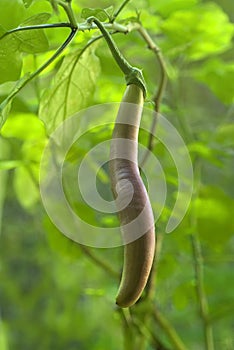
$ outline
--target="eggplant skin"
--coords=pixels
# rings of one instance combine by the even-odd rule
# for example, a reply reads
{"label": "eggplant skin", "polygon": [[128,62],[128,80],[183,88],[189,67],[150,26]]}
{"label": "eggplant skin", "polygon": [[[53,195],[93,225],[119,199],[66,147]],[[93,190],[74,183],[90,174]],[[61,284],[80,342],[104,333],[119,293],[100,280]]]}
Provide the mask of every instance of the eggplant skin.
{"label": "eggplant skin", "polygon": [[135,304],[140,297],[145,287],[150,274],[154,258],[155,248],[155,234],[153,213],[148,194],[140,175],[137,162],[138,136],[144,98],[142,89],[135,84],[127,85],[125,93],[121,102],[116,120],[111,142],[110,160],[109,164],[110,168],[110,178],[113,194],[115,199],[123,237],[124,249],[124,257],[123,270],[119,288],[116,299],[116,303],[120,308],[129,307]]}

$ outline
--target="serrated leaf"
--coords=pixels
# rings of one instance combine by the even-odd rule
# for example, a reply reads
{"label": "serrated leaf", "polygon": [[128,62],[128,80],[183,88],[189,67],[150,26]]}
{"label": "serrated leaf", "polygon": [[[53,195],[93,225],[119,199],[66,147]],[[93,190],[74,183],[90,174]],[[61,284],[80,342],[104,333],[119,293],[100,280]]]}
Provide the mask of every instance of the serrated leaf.
{"label": "serrated leaf", "polygon": [[[48,50],[49,45],[48,40],[45,34],[43,29],[33,29],[31,30],[23,31],[15,33],[14,32],[14,36],[18,42],[18,45],[17,49],[21,52],[32,53],[37,53],[42,52]],[[38,14],[33,16],[21,23],[20,27],[28,26],[33,25],[43,24],[47,22],[51,15],[48,13],[40,13]]]}
{"label": "serrated leaf", "polygon": [[79,52],[72,53],[66,56],[57,74],[52,88],[46,90],[42,96],[39,112],[39,118],[45,123],[48,133],[53,132],[57,126],[63,122],[67,117],[86,107],[90,98],[93,94],[96,85],[96,81],[99,75],[100,67],[99,59],[94,54],[92,49],[87,49],[83,55]]}
{"label": "serrated leaf", "polygon": [[82,18],[87,19],[89,17],[93,16],[100,20],[101,21],[105,21],[108,17],[106,11],[100,8],[83,8],[81,12],[81,16]]}

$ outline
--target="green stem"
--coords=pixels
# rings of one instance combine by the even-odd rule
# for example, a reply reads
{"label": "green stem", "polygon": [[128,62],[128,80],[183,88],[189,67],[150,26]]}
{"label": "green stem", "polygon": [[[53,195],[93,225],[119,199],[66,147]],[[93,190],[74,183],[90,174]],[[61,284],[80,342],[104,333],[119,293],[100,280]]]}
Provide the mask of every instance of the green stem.
{"label": "green stem", "polygon": [[125,0],[116,11],[113,16],[111,20],[111,23],[113,23],[116,19],[123,9],[130,1],[131,0]]}
{"label": "green stem", "polygon": [[204,327],[204,333],[206,348],[208,350],[214,350],[213,333],[211,323],[209,317],[209,309],[205,291],[203,280],[204,280],[203,271],[203,262],[201,248],[199,240],[197,236],[198,235],[193,234],[191,237],[195,264],[196,282],[198,300],[200,305],[200,311],[201,317],[203,321]]}
{"label": "green stem", "polygon": [[15,28],[4,33],[0,38],[0,40],[7,36],[7,35],[15,33],[21,31],[33,30],[42,29],[55,28],[64,27],[71,28],[71,24],[69,23],[55,23],[51,24],[46,24],[32,25],[28,26],[20,27]]}
{"label": "green stem", "polygon": [[174,350],[187,350],[186,346],[178,335],[176,331],[170,323],[165,317],[165,316],[158,311],[156,307],[153,312],[153,316],[155,320],[161,327],[165,332],[170,340]]}
{"label": "green stem", "polygon": [[48,61],[47,61],[40,67],[34,72],[30,74],[28,78],[24,80],[23,81],[19,86],[15,87],[8,97],[1,103],[5,105],[4,106],[8,104],[14,97],[19,91],[21,91],[24,86],[38,75],[50,65],[64,50],[71,41],[75,35],[77,30],[72,30],[68,37],[67,38],[64,42],[52,56]]}
{"label": "green stem", "polygon": [[167,79],[166,68],[165,62],[162,54],[160,49],[154,42],[146,30],[141,25],[138,29],[139,34],[140,34],[147,44],[149,49],[154,52],[154,53],[159,64],[160,70],[160,80],[158,89],[153,99],[155,107],[154,110],[156,113],[156,117],[153,118],[148,141],[147,150],[144,155],[140,165],[142,168],[143,166],[147,160],[151,150],[153,149],[154,136],[158,118],[160,111],[160,107],[162,99],[166,86]]}
{"label": "green stem", "polygon": [[[200,308],[200,315],[203,322],[204,328],[204,335],[206,347],[207,350],[214,350],[214,346],[213,333],[211,322],[209,315],[209,309],[204,283],[203,263],[203,259],[201,247],[198,235],[194,232],[197,231],[197,216],[193,210],[190,217],[191,225],[192,229],[193,227],[194,233],[190,235],[193,252],[194,262],[194,266],[196,281],[196,289],[198,301]],[[198,193],[201,181],[201,163],[198,158],[195,162],[194,170],[195,176],[194,175],[195,183],[195,189],[194,200],[198,195]]]}
{"label": "green stem", "polygon": [[119,273],[118,273],[114,270],[113,270],[111,266],[104,261],[93,253],[91,249],[83,245],[79,244],[79,245],[81,249],[85,254],[87,256],[97,265],[103,269],[106,273],[109,273],[109,275],[115,278],[119,278]]}
{"label": "green stem", "polygon": [[76,19],[74,15],[74,13],[71,6],[71,2],[64,2],[59,0],[58,2],[58,6],[59,4],[64,10],[65,11],[71,25],[71,28],[75,30],[76,29],[78,28]]}
{"label": "green stem", "polygon": [[146,94],[146,89],[144,79],[141,70],[130,65],[129,63],[123,56],[109,33],[103,25],[97,18],[93,17],[89,17],[86,22],[90,24],[95,23],[103,35],[108,45],[115,60],[119,67],[122,71],[124,73],[127,85],[131,84],[135,84],[139,86],[143,91],[144,95]]}

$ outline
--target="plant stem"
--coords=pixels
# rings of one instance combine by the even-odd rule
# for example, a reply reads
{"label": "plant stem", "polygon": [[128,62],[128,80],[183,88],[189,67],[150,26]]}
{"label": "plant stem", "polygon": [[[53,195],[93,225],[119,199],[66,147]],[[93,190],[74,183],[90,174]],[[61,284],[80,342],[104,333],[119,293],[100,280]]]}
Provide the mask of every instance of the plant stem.
{"label": "plant stem", "polygon": [[159,63],[161,76],[160,77],[159,87],[154,97],[153,96],[154,106],[155,104],[154,111],[156,112],[156,116],[153,119],[151,127],[150,132],[147,148],[147,150],[144,155],[140,165],[142,168],[143,166],[147,160],[150,153],[150,152],[153,148],[154,135],[157,123],[158,118],[160,111],[160,107],[164,91],[165,91],[167,79],[166,68],[165,62],[162,54],[160,49],[154,42],[150,36],[146,29],[141,26],[139,26],[138,31],[147,44],[149,49],[153,51],[156,56],[158,63]]}
{"label": "plant stem", "polygon": [[110,275],[115,278],[119,278],[119,274],[114,270],[113,271],[112,267],[97,256],[94,254],[93,253],[91,249],[90,249],[86,246],[79,244],[79,245],[81,249],[85,254],[86,255],[96,264],[100,267],[106,272]]}
{"label": "plant stem", "polygon": [[114,22],[123,9],[130,1],[131,0],[125,0],[115,12],[111,20],[111,23]]}
{"label": "plant stem", "polygon": [[185,345],[179,336],[176,331],[170,323],[163,314],[162,315],[156,307],[153,311],[153,316],[155,320],[161,327],[167,335],[171,342],[174,350],[187,350],[186,346]]}
{"label": "plant stem", "polygon": [[158,338],[153,332],[153,331],[144,325],[146,324],[134,319],[133,321],[134,325],[139,333],[145,336],[144,337],[144,338],[149,339],[151,344],[156,350],[160,349],[161,350],[169,350]]}
{"label": "plant stem", "polygon": [[0,40],[7,36],[7,35],[22,31],[33,30],[45,29],[54,28],[62,28],[64,27],[71,28],[71,24],[69,23],[55,23],[51,24],[45,24],[33,25],[21,27],[18,27],[10,30],[4,33],[0,38]]}
{"label": "plant stem", "polygon": [[208,350],[214,350],[213,332],[209,316],[209,309],[205,291],[204,284],[203,265],[203,261],[201,249],[200,242],[196,234],[192,234],[191,237],[193,251],[194,259],[194,265],[196,277],[196,287],[198,300],[200,307],[200,311],[201,317],[203,321],[204,327],[204,333],[206,348]]}
{"label": "plant stem", "polygon": [[57,3],[63,8],[66,13],[67,16],[71,25],[71,28],[75,30],[77,30],[78,26],[77,25],[77,21],[76,21],[74,13],[71,6],[71,2],[66,2],[66,3],[62,1],[59,0]]}
{"label": "plant stem", "polygon": [[48,61],[47,61],[40,67],[34,72],[30,74],[28,78],[23,79],[21,83],[18,82],[13,90],[8,96],[2,103],[0,106],[3,108],[10,102],[19,91],[21,91],[24,86],[38,75],[48,67],[64,50],[71,41],[75,35],[77,30],[72,30],[68,37],[67,38],[64,42],[52,56]]}
{"label": "plant stem", "polygon": [[138,85],[142,90],[145,97],[146,93],[146,88],[143,76],[141,70],[130,65],[128,61],[124,58],[114,41],[110,34],[103,25],[98,19],[92,16],[87,19],[87,23],[90,24],[95,23],[101,32],[108,45],[113,57],[121,70],[124,73],[127,85],[134,84]]}
{"label": "plant stem", "polygon": [[[209,316],[209,310],[208,303],[205,290],[204,282],[203,263],[203,259],[201,247],[198,235],[196,234],[197,228],[197,218],[196,214],[193,210],[190,218],[191,226],[195,232],[190,235],[193,253],[194,262],[194,266],[196,281],[196,289],[198,301],[200,309],[200,315],[203,322],[204,328],[204,335],[206,347],[207,350],[214,350],[214,345],[213,334],[210,317]],[[198,195],[198,193],[201,181],[200,182],[201,172],[201,164],[198,158],[195,162],[194,169],[195,176],[194,177],[195,181],[195,185],[194,200]]]}

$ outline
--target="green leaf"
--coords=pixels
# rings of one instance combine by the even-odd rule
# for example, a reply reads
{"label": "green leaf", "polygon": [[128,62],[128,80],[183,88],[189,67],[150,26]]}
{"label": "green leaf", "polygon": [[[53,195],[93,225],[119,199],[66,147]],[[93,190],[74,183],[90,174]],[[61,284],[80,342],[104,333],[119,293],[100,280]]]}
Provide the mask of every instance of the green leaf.
{"label": "green leaf", "polygon": [[24,19],[26,12],[25,6],[23,5],[22,0],[1,0],[0,3],[0,22],[1,26],[8,30],[18,26],[20,22]]}
{"label": "green leaf", "polygon": [[[18,41],[18,45],[17,49],[21,52],[32,53],[32,54],[42,52],[48,50],[49,46],[48,40],[43,30],[44,29],[33,29],[31,30],[24,31],[18,32],[13,34],[14,36]],[[47,22],[51,15],[48,13],[40,13],[38,14],[33,16],[21,23],[21,27],[33,25],[42,24]]]}
{"label": "green leaf", "polygon": [[11,101],[5,100],[0,104],[0,130],[3,125],[4,125],[5,121],[6,121],[11,109]]}
{"label": "green leaf", "polygon": [[205,83],[211,90],[222,102],[226,104],[230,104],[234,103],[234,83],[233,85],[234,77],[234,62],[226,62],[220,59],[212,59],[207,62],[203,63],[201,67],[193,71],[194,78],[201,82]]}
{"label": "green leaf", "polygon": [[228,124],[226,124],[219,127],[216,132],[216,140],[223,145],[229,147],[233,147],[234,145],[234,124],[232,123]]}
{"label": "green leaf", "polygon": [[198,60],[211,55],[223,52],[231,47],[231,42],[234,31],[234,25],[230,23],[227,14],[217,5],[213,3],[206,3],[195,7],[190,10],[183,10],[174,12],[171,16],[162,23],[161,28],[163,33],[167,35],[167,39],[165,42],[164,52],[166,50],[173,56],[178,57],[178,53],[182,54],[190,60]]}
{"label": "green leaf", "polygon": [[37,140],[44,139],[45,137],[45,131],[44,126],[37,116],[33,114],[16,114],[7,119],[7,120],[3,127],[1,132],[4,137],[11,138],[13,137],[22,140],[32,140],[36,139]]}
{"label": "green leaf", "polygon": [[23,166],[15,169],[13,183],[17,198],[19,202],[25,209],[29,209],[35,205],[38,201],[40,197],[39,189],[38,188],[35,182],[32,178],[27,168]]}
{"label": "green leaf", "polygon": [[100,8],[83,8],[81,12],[81,17],[85,19],[87,19],[89,17],[93,16],[100,20],[101,21],[105,21],[108,17],[108,15],[106,11]]}
{"label": "green leaf", "polygon": [[216,165],[217,166],[222,166],[222,162],[218,159],[219,154],[217,151],[217,149],[212,148],[208,145],[203,142],[201,142],[195,141],[197,142],[190,143],[188,146],[188,148],[191,156],[192,155],[199,156],[199,158],[202,158],[209,161],[211,163]]}
{"label": "green leaf", "polygon": [[[11,35],[11,36],[4,37],[4,38],[0,40],[0,84],[9,81],[14,81],[19,79],[20,77],[22,66],[22,60],[21,55],[17,50],[18,44],[16,39]],[[1,26],[0,29],[0,38],[5,32]]]}
{"label": "green leaf", "polygon": [[8,170],[13,169],[22,165],[22,162],[17,160],[0,160],[0,170]]}
{"label": "green leaf", "polygon": [[2,219],[3,207],[7,190],[7,186],[8,172],[3,168],[1,168],[1,163],[5,161],[4,160],[9,158],[10,152],[10,148],[9,144],[6,140],[1,137],[0,138],[0,235],[1,233],[1,227]]}
{"label": "green leaf", "polygon": [[172,13],[179,10],[193,8],[193,6],[197,4],[200,0],[178,0],[174,1],[170,0],[157,0],[155,3],[155,0],[149,0],[156,10],[158,14],[159,13],[164,16],[167,17]]}
{"label": "green leaf", "polygon": [[30,7],[30,6],[33,2],[35,0],[22,0],[24,5],[26,8]]}
{"label": "green leaf", "polygon": [[10,94],[9,94],[5,100],[4,99],[0,105],[0,130],[6,121],[8,116],[11,109],[11,103],[13,98],[21,89],[30,79],[31,78],[29,72],[18,81],[17,82],[14,87]]}
{"label": "green leaf", "polygon": [[95,55],[92,49],[87,49],[83,55],[79,52],[72,53],[66,56],[57,74],[52,88],[46,90],[43,95],[40,106],[39,113],[39,118],[44,121],[48,132],[50,133],[69,116],[86,107],[95,90],[96,82],[100,72],[100,66],[99,59]]}

